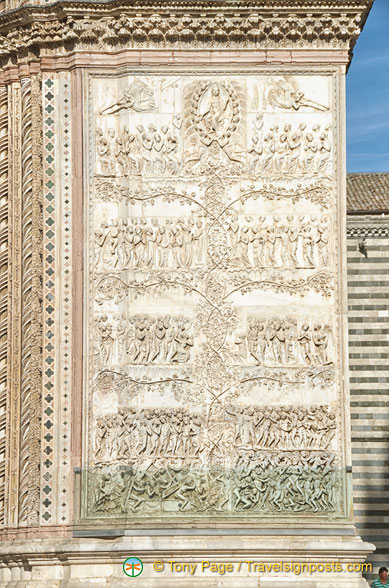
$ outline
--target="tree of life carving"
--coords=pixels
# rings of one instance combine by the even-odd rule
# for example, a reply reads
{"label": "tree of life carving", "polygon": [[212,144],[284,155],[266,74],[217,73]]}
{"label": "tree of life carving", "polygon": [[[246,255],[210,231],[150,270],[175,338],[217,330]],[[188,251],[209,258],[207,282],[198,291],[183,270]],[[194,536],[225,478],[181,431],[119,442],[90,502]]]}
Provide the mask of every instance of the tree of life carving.
{"label": "tree of life carving", "polygon": [[[121,516],[208,513],[218,516],[261,513],[334,512],[341,508],[336,439],[337,411],[327,406],[302,408],[291,418],[283,407],[254,408],[251,398],[281,390],[292,396],[300,391],[322,393],[335,389],[336,351],[335,323],[329,309],[316,320],[302,312],[289,312],[287,303],[274,315],[260,303],[260,296],[313,297],[318,305],[334,297],[335,287],[331,265],[332,237],[332,192],[325,164],[304,154],[290,166],[288,153],[266,165],[270,182],[266,183],[255,175],[266,164],[256,154],[247,124],[245,90],[237,80],[216,79],[194,80],[182,85],[182,112],[161,121],[143,116],[141,123],[118,130],[114,117],[125,104],[122,100],[97,116],[94,130],[96,161],[93,200],[93,295],[94,301],[92,386],[89,441],[90,469],[88,486],[91,497],[89,515]],[[99,414],[94,395],[103,401],[112,394],[119,411]],[[273,181],[271,173],[287,169],[299,182]],[[167,409],[152,405],[135,409],[146,398],[166,398]],[[316,123],[314,140],[327,131],[327,118]],[[297,127],[293,121],[283,131],[290,146]],[[184,305],[165,307],[169,297],[186,301]],[[299,104],[324,113],[322,109],[300,97]],[[309,130],[299,129],[301,141],[310,142]],[[257,297],[254,311],[243,301]],[[168,136],[175,137],[175,149],[170,150]],[[308,203],[311,212],[301,212],[301,203]],[[140,311],[142,300],[155,301]],[[112,116],[103,130],[102,116]],[[279,212],[272,211],[273,203],[279,203]]]}

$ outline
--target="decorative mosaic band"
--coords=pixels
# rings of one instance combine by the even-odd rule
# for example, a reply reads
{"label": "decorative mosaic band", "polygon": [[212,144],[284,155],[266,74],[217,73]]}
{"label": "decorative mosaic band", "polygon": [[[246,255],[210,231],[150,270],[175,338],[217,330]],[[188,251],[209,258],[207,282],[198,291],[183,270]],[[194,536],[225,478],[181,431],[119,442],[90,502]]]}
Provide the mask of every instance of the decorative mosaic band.
{"label": "decorative mosaic band", "polygon": [[55,391],[56,387],[54,342],[55,336],[55,274],[56,230],[55,216],[56,202],[56,187],[55,183],[57,138],[54,119],[56,106],[55,97],[57,90],[57,83],[53,75],[43,79],[42,90],[43,94],[44,154],[44,205],[43,209],[44,239],[44,316],[43,351],[44,373],[43,379],[42,418],[41,509],[40,516],[42,524],[52,523],[54,504],[56,499],[53,484],[55,474],[54,429]]}

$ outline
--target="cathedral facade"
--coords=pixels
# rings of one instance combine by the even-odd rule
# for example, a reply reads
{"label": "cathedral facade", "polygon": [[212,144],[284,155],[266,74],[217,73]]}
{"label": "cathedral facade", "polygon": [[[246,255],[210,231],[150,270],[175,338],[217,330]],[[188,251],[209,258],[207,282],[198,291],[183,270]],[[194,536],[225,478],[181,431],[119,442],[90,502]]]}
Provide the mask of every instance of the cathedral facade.
{"label": "cathedral facade", "polygon": [[[285,581],[303,587],[366,586],[362,564],[375,546],[362,540],[354,528],[348,355],[346,265],[345,76],[351,53],[372,4],[371,0],[203,1],[116,1],[7,4],[0,16],[0,120],[1,290],[0,487],[2,532],[0,586],[120,586],[128,582],[124,561],[135,556],[142,562],[142,586],[278,586]],[[179,562],[199,566],[176,571],[171,556]],[[218,564],[229,561],[233,569],[221,575]],[[266,567],[260,578],[250,559]]]}

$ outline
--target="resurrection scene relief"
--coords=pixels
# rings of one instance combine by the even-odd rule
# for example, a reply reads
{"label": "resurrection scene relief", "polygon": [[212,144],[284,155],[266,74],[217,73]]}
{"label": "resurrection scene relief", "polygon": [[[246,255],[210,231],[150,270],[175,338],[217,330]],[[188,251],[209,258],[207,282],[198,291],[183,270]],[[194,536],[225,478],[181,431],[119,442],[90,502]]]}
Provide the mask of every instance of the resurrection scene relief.
{"label": "resurrection scene relief", "polygon": [[88,193],[87,312],[86,322],[88,366],[85,395],[85,419],[83,513],[89,519],[208,518],[342,516],[344,491],[340,393],[341,358],[335,309],[337,303],[335,182],[332,80],[330,76],[207,75],[95,76],[89,79],[88,122]]}

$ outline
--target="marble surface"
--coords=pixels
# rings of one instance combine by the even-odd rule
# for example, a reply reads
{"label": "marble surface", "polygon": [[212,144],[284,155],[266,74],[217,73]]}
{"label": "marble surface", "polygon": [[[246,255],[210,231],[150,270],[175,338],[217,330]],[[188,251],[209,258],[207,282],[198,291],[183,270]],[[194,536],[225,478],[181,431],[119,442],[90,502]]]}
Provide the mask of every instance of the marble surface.
{"label": "marble surface", "polygon": [[91,74],[86,82],[86,217],[86,330],[85,429],[83,476],[83,513],[86,518],[147,519],[161,517],[206,519],[319,516],[329,519],[346,515],[343,411],[344,402],[341,309],[339,219],[336,181],[338,172],[337,77],[328,73],[267,71],[261,75],[250,70],[227,74],[207,71],[126,75]]}

